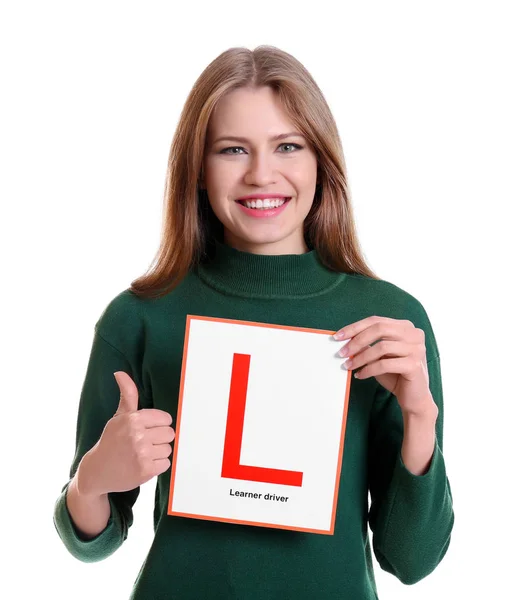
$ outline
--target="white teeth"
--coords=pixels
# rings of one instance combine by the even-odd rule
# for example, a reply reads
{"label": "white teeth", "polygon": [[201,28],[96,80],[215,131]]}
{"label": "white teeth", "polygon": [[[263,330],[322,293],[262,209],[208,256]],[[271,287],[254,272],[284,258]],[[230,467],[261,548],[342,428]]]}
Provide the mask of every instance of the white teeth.
{"label": "white teeth", "polygon": [[279,207],[284,204],[287,199],[259,199],[255,200],[244,200],[240,202],[248,208],[260,209],[273,208]]}

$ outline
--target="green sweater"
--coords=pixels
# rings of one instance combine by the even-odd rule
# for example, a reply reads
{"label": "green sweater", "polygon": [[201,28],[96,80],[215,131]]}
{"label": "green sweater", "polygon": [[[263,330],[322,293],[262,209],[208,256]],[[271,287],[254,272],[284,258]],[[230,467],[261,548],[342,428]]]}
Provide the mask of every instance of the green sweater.
{"label": "green sweater", "polygon": [[[119,389],[112,373],[125,370],[138,386],[140,408],[157,408],[171,413],[175,427],[187,314],[191,314],[336,331],[346,325],[373,315],[409,320],[425,331],[430,390],[439,409],[434,455],[428,471],[420,477],[409,472],[402,461],[403,419],[397,399],[371,377],[358,380],[352,377],[333,535],[189,518],[167,515],[171,468],[157,477],[154,513],[154,539],[136,579],[132,582],[130,600],[368,600],[378,599],[367,525],[373,531],[373,552],[381,568],[410,585],[431,573],[443,558],[449,546],[454,517],[451,492],[442,452],[443,434],[443,398],[439,351],[429,318],[420,302],[399,287],[386,281],[332,271],[323,266],[315,249],[300,255],[259,255],[243,252],[217,241],[215,257],[193,268],[175,289],[162,298],[144,301],[125,289],[110,302],[96,323],[93,343],[79,402],[75,452],[69,475],[72,479],[84,454],[96,444],[107,421],[113,417],[119,401]],[[114,553],[126,539],[140,488],[109,494],[111,515],[104,531],[90,540],[75,527],[66,505],[66,482],[55,504],[53,519],[58,534],[71,555],[84,562],[100,561]],[[346,342],[336,342],[336,352]]]}

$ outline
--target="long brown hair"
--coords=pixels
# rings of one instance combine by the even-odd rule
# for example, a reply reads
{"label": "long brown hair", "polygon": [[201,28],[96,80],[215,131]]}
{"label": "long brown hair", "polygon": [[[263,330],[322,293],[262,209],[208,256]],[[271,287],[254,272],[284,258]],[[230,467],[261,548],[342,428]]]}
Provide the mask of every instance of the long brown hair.
{"label": "long brown hair", "polygon": [[376,279],[380,279],[369,267],[363,257],[357,235],[347,183],[345,162],[341,142],[334,118],[320,89],[304,66],[291,55],[273,46],[263,45],[253,50],[237,47],[226,50],[207,66],[197,80],[186,100],[171,145],[165,182],[161,241],[157,253],[146,274],[133,281],[129,289],[139,297],[154,298],[167,294],[184,278],[190,269],[208,255],[214,236],[222,238],[222,225],[210,207],[206,191],[200,187],[203,176],[203,161],[208,122],[215,107],[224,95],[238,88],[271,87],[285,112],[312,145],[318,158],[318,183],[313,203],[304,223],[304,237],[310,249],[315,248],[323,263],[331,270],[359,274]]}

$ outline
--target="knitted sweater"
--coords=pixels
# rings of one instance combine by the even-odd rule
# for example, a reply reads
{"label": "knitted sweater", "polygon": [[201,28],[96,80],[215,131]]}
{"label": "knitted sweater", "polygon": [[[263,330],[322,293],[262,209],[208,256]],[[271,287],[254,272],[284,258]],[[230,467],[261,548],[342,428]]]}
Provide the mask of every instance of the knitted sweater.
{"label": "knitted sweater", "polygon": [[[91,540],[76,527],[66,505],[66,489],[84,454],[96,444],[107,421],[113,417],[119,401],[119,389],[112,373],[125,370],[139,387],[139,408],[157,408],[172,414],[174,428],[178,402],[186,320],[189,314],[336,331],[346,325],[373,315],[409,320],[425,332],[430,391],[438,408],[435,449],[428,471],[421,476],[410,473],[402,461],[403,417],[396,398],[372,377],[351,380],[333,535],[168,515],[168,503],[171,468],[157,477],[154,513],[154,539],[136,579],[130,583],[132,600],[371,600],[378,599],[367,527],[373,531],[373,554],[382,568],[406,584],[413,584],[434,571],[448,549],[454,519],[452,496],[443,458],[443,397],[439,352],[431,323],[421,303],[406,291],[386,281],[328,270],[322,263],[315,248],[301,255],[258,255],[238,250],[216,240],[213,257],[191,269],[182,282],[166,296],[146,301],[125,290],[110,301],[95,324],[94,337],[79,403],[76,433],[76,447],[67,482],[56,500],[52,521],[70,555],[84,562],[101,561],[117,550],[127,538],[140,488],[109,494],[111,514],[105,529]],[[214,352],[208,350],[209,360],[214,360]],[[336,351],[344,344],[336,341]]]}

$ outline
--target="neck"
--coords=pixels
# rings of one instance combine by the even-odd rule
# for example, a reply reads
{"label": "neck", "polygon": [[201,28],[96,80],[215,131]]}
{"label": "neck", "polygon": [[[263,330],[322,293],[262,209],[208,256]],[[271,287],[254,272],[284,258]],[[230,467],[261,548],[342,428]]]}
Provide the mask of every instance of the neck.
{"label": "neck", "polygon": [[330,270],[322,263],[317,251],[313,248],[302,254],[257,254],[237,249],[215,238],[213,254],[197,266],[197,272],[200,278],[212,287],[226,294],[251,298],[271,299],[276,298],[304,298],[327,293],[345,278],[345,274]]}

